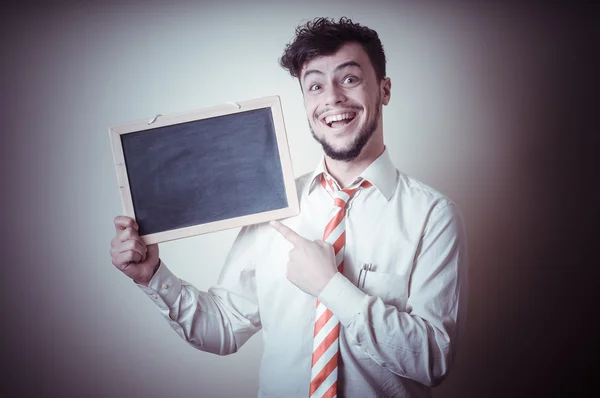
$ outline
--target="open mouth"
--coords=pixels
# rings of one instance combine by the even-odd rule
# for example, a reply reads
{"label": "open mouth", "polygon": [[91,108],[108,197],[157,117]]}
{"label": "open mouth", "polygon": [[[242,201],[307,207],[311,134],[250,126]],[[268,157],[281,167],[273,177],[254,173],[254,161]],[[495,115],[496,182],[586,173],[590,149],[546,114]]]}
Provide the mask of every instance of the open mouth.
{"label": "open mouth", "polygon": [[337,129],[342,128],[350,123],[356,118],[357,114],[356,112],[347,112],[338,114],[327,116],[321,120],[329,127]]}

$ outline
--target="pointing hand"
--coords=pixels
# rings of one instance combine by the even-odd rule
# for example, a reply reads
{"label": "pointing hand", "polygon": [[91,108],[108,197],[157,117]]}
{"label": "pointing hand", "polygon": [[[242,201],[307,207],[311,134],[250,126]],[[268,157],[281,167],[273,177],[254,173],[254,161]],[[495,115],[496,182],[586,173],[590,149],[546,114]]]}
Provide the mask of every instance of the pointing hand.
{"label": "pointing hand", "polygon": [[271,221],[270,225],[275,229],[288,241],[294,246],[289,253],[289,260],[287,264],[287,277],[289,281],[306,293],[317,298],[327,284],[337,272],[334,250],[331,245],[321,240],[311,241],[299,235],[291,229],[278,221]]}

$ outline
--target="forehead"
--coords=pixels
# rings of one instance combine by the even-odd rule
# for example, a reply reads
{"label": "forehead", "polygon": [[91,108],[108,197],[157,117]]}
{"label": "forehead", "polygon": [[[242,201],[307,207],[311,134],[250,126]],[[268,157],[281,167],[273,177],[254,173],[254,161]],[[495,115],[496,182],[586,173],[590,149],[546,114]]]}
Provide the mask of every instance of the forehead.
{"label": "forehead", "polygon": [[353,42],[351,43],[347,43],[340,47],[334,54],[319,56],[304,64],[301,71],[301,77],[303,78],[307,70],[317,70],[325,74],[333,72],[337,66],[350,61],[354,61],[361,65],[361,68],[366,71],[373,68],[368,55],[362,46],[358,43]]}

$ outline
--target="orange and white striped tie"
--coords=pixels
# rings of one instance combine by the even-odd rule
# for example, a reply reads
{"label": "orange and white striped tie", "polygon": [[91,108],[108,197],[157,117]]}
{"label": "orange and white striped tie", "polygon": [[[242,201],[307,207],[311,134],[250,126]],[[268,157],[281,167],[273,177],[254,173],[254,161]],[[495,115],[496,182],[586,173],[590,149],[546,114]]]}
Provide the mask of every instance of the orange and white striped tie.
{"label": "orange and white striped tie", "polygon": [[[316,315],[314,329],[312,361],[310,390],[309,398],[337,397],[338,362],[340,322],[336,316],[317,299]],[[358,189],[373,186],[367,181],[361,179],[348,188],[341,190],[337,189],[332,180],[322,175],[321,184],[334,198],[334,207],[331,218],[325,229],[323,240],[333,246],[337,265],[339,273],[343,272],[343,261],[345,242],[345,222],[346,204]]]}

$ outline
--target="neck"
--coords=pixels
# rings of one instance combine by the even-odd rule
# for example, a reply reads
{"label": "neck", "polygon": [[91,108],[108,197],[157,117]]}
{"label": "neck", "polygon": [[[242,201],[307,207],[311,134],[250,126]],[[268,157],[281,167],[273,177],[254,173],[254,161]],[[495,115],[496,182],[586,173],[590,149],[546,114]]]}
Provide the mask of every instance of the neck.
{"label": "neck", "polygon": [[[335,160],[325,155],[325,162],[328,173],[334,178],[342,188],[349,186],[364,170],[384,152],[385,148],[383,142],[369,142],[374,145],[366,145],[357,158],[351,161],[345,161]],[[372,137],[371,141],[375,138],[377,137]]]}

